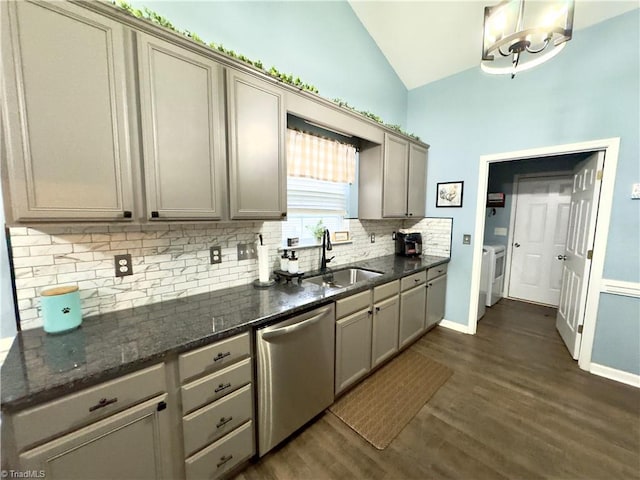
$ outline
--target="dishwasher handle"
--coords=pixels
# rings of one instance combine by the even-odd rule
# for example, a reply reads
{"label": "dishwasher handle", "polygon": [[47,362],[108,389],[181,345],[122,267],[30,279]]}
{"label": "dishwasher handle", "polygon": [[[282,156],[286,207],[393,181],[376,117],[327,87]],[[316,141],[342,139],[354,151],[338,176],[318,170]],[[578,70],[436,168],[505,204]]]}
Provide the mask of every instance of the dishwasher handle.
{"label": "dishwasher handle", "polygon": [[303,329],[311,325],[316,323],[322,319],[328,311],[328,309],[326,309],[318,314],[314,316],[297,323],[273,330],[262,334],[262,339],[267,340],[275,338],[280,336],[298,331]]}

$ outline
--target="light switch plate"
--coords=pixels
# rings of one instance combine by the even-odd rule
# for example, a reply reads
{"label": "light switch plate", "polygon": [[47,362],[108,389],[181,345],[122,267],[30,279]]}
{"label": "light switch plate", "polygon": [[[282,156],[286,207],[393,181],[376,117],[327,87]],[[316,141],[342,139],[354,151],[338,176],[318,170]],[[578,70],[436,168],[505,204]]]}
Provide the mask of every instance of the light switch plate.
{"label": "light switch plate", "polygon": [[465,245],[470,245],[471,243],[471,235],[469,234],[463,234],[463,242],[461,242]]}

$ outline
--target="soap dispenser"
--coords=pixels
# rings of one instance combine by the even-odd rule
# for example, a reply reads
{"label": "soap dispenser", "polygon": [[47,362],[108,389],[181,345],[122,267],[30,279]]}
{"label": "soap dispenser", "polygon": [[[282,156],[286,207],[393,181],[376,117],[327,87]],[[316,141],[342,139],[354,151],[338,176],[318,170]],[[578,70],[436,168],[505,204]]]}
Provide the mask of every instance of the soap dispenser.
{"label": "soap dispenser", "polygon": [[288,254],[286,249],[284,249],[282,255],[280,259],[280,270],[287,272],[289,267],[289,259]]}
{"label": "soap dispenser", "polygon": [[289,258],[288,267],[288,272],[293,274],[298,272],[298,263],[299,265],[298,259],[296,256],[295,251],[291,251],[291,257]]}

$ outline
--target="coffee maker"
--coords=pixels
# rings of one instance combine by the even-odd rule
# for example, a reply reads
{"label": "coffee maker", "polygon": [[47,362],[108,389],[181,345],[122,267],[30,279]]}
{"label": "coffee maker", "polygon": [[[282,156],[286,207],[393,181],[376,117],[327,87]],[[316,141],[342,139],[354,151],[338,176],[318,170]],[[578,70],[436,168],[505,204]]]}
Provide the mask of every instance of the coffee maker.
{"label": "coffee maker", "polygon": [[422,238],[421,233],[417,232],[410,233],[396,232],[396,255],[413,257],[422,255]]}

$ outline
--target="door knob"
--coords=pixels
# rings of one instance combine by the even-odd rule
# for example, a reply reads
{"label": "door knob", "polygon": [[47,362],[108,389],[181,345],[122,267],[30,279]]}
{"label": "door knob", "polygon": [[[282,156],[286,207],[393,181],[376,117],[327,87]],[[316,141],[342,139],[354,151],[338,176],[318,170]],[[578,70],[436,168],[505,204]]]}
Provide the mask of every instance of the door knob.
{"label": "door knob", "polygon": [[559,260],[563,260],[563,261],[567,259],[567,256],[565,255],[558,255],[557,258]]}
{"label": "door knob", "polygon": [[519,248],[520,246],[520,244],[519,243],[515,243],[514,246],[515,248]]}

